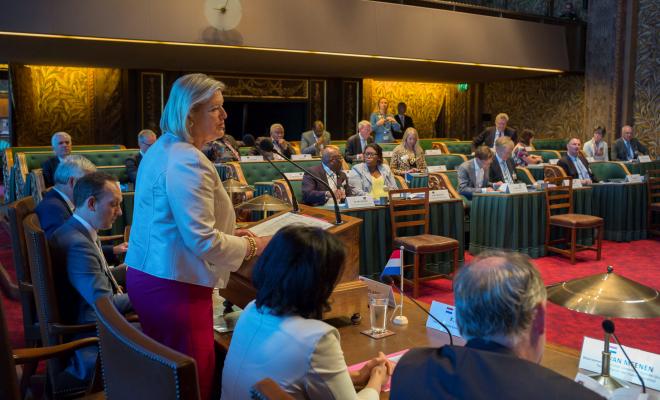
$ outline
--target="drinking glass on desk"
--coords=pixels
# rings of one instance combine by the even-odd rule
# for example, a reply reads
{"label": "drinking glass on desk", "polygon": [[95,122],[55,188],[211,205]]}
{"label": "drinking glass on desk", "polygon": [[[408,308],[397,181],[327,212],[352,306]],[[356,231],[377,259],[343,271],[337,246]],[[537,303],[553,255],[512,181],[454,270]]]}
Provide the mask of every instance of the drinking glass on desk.
{"label": "drinking glass on desk", "polygon": [[385,332],[386,330],[388,299],[386,296],[378,295],[372,295],[369,299],[370,316],[371,330],[372,334],[380,334]]}

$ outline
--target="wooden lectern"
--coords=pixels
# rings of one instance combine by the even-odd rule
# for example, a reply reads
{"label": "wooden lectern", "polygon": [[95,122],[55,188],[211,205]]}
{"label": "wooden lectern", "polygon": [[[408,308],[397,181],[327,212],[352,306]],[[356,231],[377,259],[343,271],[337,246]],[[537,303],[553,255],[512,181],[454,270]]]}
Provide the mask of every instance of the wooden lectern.
{"label": "wooden lectern", "polygon": [[[352,317],[367,310],[367,285],[359,280],[360,240],[359,228],[363,220],[342,214],[343,224],[330,227],[328,231],[339,238],[344,244],[346,248],[346,258],[342,273],[330,299],[331,310],[323,314],[323,319],[327,319],[339,317]],[[252,284],[252,273],[257,257],[246,262],[235,272],[231,274],[227,287],[219,290],[219,295],[240,308],[244,308],[251,301],[256,298],[256,291]],[[335,222],[335,215],[333,211],[300,205],[301,214],[324,220],[331,223]],[[285,211],[272,215],[269,219],[289,211]]]}

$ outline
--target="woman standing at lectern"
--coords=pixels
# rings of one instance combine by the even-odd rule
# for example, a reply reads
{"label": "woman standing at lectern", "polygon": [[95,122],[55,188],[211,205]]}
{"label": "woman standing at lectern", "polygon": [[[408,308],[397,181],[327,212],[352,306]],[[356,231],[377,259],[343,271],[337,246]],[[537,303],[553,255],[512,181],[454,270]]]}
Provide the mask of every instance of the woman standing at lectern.
{"label": "woman standing at lectern", "polygon": [[214,287],[225,287],[231,272],[237,270],[244,261],[261,253],[270,238],[256,238],[247,230],[235,230],[235,215],[231,201],[222,184],[214,166],[200,150],[203,145],[224,135],[226,114],[223,106],[222,83],[202,74],[191,74],[180,77],[174,84],[161,119],[162,135],[145,155],[137,175],[134,214],[127,256],[127,288],[144,332],[156,340],[195,359],[199,378],[201,399],[211,399],[215,365],[212,306],[212,291]]}

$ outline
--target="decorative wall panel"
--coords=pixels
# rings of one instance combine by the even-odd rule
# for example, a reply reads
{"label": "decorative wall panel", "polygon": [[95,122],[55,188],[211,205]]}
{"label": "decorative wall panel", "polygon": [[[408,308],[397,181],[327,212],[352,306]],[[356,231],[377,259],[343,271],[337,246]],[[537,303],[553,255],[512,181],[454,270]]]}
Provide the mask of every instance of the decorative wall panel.
{"label": "decorative wall panel", "polygon": [[228,99],[280,99],[303,100],[308,98],[308,80],[302,79],[263,78],[259,77],[241,77],[233,76],[213,75],[214,78],[223,82],[227,86],[223,92],[224,97]]}
{"label": "decorative wall panel", "polygon": [[587,137],[583,131],[584,107],[584,77],[573,75],[528,79],[514,80],[489,83],[484,85],[484,113],[489,113],[494,117],[501,112],[507,113],[510,118],[509,124],[518,130],[527,129],[532,129],[538,137],[548,138],[572,136],[576,135],[582,138]]}
{"label": "decorative wall panel", "polygon": [[322,121],[327,125],[325,118],[326,112],[326,80],[310,80],[309,85],[309,95],[310,103],[309,101],[310,111],[310,126],[313,121],[319,120]]}
{"label": "decorative wall panel", "polygon": [[352,81],[346,80],[342,82],[342,123],[344,130],[348,137],[357,131],[359,112],[359,99],[360,81]]}
{"label": "decorative wall panel", "polygon": [[116,143],[123,143],[122,128],[121,73],[120,69],[96,68],[78,68],[54,66],[37,66],[11,65],[13,80],[13,94],[15,98],[15,130],[18,146],[39,145],[48,145],[52,134],[57,131],[65,131],[71,134],[75,144]]}
{"label": "decorative wall panel", "polygon": [[[451,92],[455,86],[451,84],[412,82],[382,81],[370,79],[363,79],[363,101],[362,114],[363,118],[368,120],[372,112],[377,109],[378,100],[382,97],[389,99],[389,112],[395,115],[397,104],[402,101],[407,104],[407,114],[411,116],[421,137],[443,136],[452,131],[451,118],[447,118],[453,108],[450,103],[452,99]],[[440,117],[444,120],[445,132],[436,133],[434,126],[444,106],[446,115]]]}
{"label": "decorative wall panel", "polygon": [[160,133],[160,121],[164,104],[164,95],[163,91],[164,77],[162,73],[141,72],[140,77],[140,89],[141,111],[141,129],[150,129],[157,133]]}
{"label": "decorative wall panel", "polygon": [[637,49],[637,64],[635,73],[634,108],[634,117],[635,133],[639,140],[646,144],[652,154],[657,157],[659,149],[660,115],[660,34],[658,22],[660,18],[660,5],[657,0],[639,0],[638,38]]}

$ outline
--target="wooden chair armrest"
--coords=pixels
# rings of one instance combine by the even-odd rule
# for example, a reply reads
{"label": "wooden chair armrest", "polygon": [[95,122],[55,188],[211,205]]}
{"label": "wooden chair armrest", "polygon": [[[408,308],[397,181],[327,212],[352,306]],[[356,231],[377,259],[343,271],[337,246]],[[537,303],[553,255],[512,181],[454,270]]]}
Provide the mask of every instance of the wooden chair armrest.
{"label": "wooden chair armrest", "polygon": [[71,353],[72,352],[83,347],[98,343],[99,339],[96,337],[89,337],[58,345],[45,347],[13,349],[13,359],[16,364],[24,364],[35,361],[39,361],[52,358]]}

